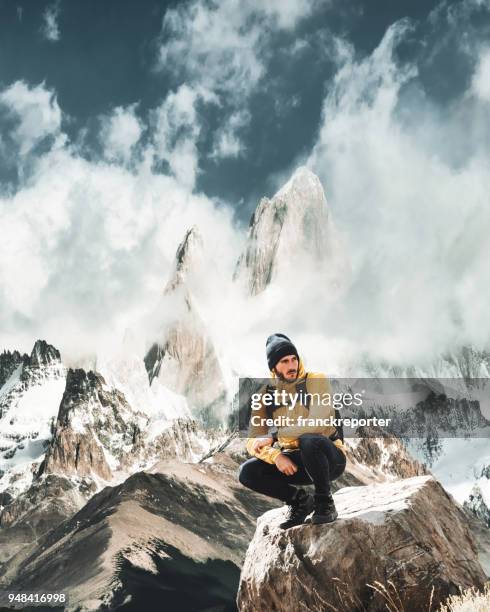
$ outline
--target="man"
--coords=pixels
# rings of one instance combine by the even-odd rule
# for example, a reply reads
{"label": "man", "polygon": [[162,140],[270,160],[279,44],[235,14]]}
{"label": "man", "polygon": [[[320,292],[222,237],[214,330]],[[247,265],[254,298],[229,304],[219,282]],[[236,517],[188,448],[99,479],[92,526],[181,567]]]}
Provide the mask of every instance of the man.
{"label": "man", "polygon": [[[266,343],[266,354],[274,385],[262,390],[260,409],[252,411],[253,421],[259,421],[259,425],[251,425],[246,448],[252,457],[240,466],[239,481],[245,486],[259,493],[282,500],[289,505],[288,519],[280,525],[283,529],[302,524],[313,509],[312,524],[333,522],[338,516],[330,488],[330,483],[344,472],[346,464],[346,450],[341,434],[334,425],[307,426],[293,425],[315,413],[335,418],[334,406],[321,406],[316,395],[331,393],[330,385],[324,374],[306,373],[295,346],[287,336],[278,333],[270,336]],[[268,416],[279,421],[281,417],[289,417],[294,423],[290,426],[278,426],[276,435],[272,435],[266,421]],[[292,410],[289,398],[297,398],[298,389],[302,392],[301,397],[315,396],[315,400],[308,405],[296,401]],[[289,399],[284,403],[275,401],[268,413],[264,393],[268,392],[267,400],[271,399],[274,390],[278,390],[275,396]],[[295,485],[313,484],[315,488],[314,497]],[[273,447],[277,439],[279,448]]]}

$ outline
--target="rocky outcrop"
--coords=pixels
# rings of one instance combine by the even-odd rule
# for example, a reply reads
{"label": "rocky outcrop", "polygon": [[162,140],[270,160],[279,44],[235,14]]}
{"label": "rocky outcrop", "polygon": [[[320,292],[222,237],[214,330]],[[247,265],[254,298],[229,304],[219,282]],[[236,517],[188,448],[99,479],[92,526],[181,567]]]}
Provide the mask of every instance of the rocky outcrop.
{"label": "rocky outcrop", "polygon": [[248,549],[242,572],[237,600],[240,612],[296,610],[300,604],[306,610],[319,612],[329,609],[378,611],[385,610],[388,596],[393,597],[405,612],[417,612],[428,608],[430,600],[434,608],[450,594],[458,592],[458,587],[482,586],[486,578],[478,559],[475,543],[468,529],[465,513],[431,476],[419,476],[394,482],[343,488],[334,495],[340,518],[331,525],[303,525],[284,531],[278,526],[284,516],[283,508],[271,510],[258,519],[256,533]]}
{"label": "rocky outcrop", "polygon": [[241,566],[246,549],[254,530],[256,517],[276,504],[241,487],[236,478],[238,465],[222,453],[199,465],[164,461],[149,471],[136,473],[117,487],[108,487],[93,497],[82,510],[15,556],[5,565],[0,587],[8,585],[10,589],[63,591],[69,595],[71,610],[115,609],[131,598],[132,609],[163,610],[233,609]]}
{"label": "rocky outcrop", "polygon": [[429,433],[433,439],[447,437],[461,437],[472,432],[483,431],[486,427],[490,432],[490,420],[486,419],[483,415],[478,401],[464,398],[456,399],[448,397],[444,394],[430,391],[425,399],[419,402],[411,409],[401,413],[393,413],[391,428],[400,435],[423,437]]}
{"label": "rocky outcrop", "polygon": [[249,294],[255,295],[261,292],[273,281],[290,283],[292,268],[297,274],[309,264],[314,264],[317,275],[323,272],[332,272],[341,262],[340,248],[321,183],[317,176],[305,167],[300,167],[272,199],[266,198],[261,199],[250,221],[246,250],[238,260],[234,279],[244,283]]}
{"label": "rocky outcrop", "polygon": [[27,384],[38,384],[48,379],[65,377],[65,369],[62,363],[60,352],[53,346],[49,344],[44,340],[37,340],[35,343],[28,360],[22,370],[20,379]]}
{"label": "rocky outcrop", "polygon": [[[344,417],[364,418],[375,417],[387,419],[387,425],[383,428],[392,435],[406,439],[415,438],[435,441],[439,438],[455,438],[468,436],[483,437],[490,435],[490,419],[486,418],[482,410],[480,399],[476,398],[474,389],[469,388],[464,381],[416,377],[401,377],[381,378],[377,376],[372,378],[343,379],[334,381],[335,391],[341,392],[347,388],[355,392],[366,393],[361,406],[343,407],[342,413]],[[355,428],[343,428],[350,432],[355,433]],[[490,394],[486,391],[486,399],[490,402]]]}

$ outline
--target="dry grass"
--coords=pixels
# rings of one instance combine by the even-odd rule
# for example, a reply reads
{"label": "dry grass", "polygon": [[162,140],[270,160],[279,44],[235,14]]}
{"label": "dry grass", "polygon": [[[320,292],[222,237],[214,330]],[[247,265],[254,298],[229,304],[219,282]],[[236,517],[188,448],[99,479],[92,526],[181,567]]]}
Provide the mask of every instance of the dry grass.
{"label": "dry grass", "polygon": [[[482,593],[473,587],[465,590],[460,589],[460,595],[452,595],[436,609],[433,605],[433,597],[434,589],[432,589],[426,608],[419,612],[490,612],[490,582],[487,582]],[[352,610],[364,610],[362,603],[354,597],[348,584],[342,582],[338,579],[334,579],[336,583],[335,588],[337,600],[334,606],[323,599],[315,588],[309,590],[311,598],[308,604],[299,601],[299,609],[305,612],[352,612]],[[369,588],[373,589],[384,601],[386,612],[405,612],[405,608],[401,599],[396,585],[390,580],[385,584],[375,580],[372,584],[366,584]]]}
{"label": "dry grass", "polygon": [[[374,581],[374,585],[368,584],[366,585],[373,589],[381,596],[385,603],[386,608],[388,612],[404,612],[404,607],[395,584],[390,579],[385,585],[378,581]],[[431,594],[431,602],[432,600],[432,592]],[[430,610],[431,603],[430,605],[428,610]]]}
{"label": "dry grass", "polygon": [[490,609],[490,583],[486,583],[483,593],[478,591],[473,587],[463,591],[461,588],[461,595],[454,595],[449,597],[444,604],[441,605],[438,612],[488,612]]}

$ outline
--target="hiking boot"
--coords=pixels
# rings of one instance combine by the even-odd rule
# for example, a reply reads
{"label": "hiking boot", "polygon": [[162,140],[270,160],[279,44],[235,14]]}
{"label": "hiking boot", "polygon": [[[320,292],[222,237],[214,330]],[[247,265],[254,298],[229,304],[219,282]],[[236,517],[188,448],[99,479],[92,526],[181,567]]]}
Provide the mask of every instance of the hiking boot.
{"label": "hiking boot", "polygon": [[325,495],[316,494],[314,501],[314,511],[309,523],[316,524],[329,523],[335,521],[338,516],[337,510],[336,510],[333,498],[331,494]]}
{"label": "hiking boot", "polygon": [[307,516],[313,509],[314,501],[312,496],[303,489],[298,489],[289,505],[289,514],[287,520],[280,524],[280,528],[285,529],[302,524]]}

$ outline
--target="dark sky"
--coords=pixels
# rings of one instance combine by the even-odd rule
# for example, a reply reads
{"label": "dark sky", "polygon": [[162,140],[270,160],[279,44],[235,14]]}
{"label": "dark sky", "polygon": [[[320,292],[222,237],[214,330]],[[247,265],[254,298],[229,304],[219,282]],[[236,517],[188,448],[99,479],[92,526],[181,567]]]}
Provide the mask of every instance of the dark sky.
{"label": "dark sky", "polygon": [[[441,3],[431,0],[359,0],[355,2],[325,3],[292,32],[271,33],[271,46],[264,61],[267,71],[262,85],[255,88],[246,102],[251,121],[240,133],[247,152],[239,157],[217,158],[209,155],[215,130],[220,126],[226,106],[204,108],[202,114],[202,128],[198,141],[200,172],[194,189],[235,205],[238,216],[247,220],[256,199],[274,189],[270,177],[288,166],[299,156],[310,149],[317,133],[323,100],[335,68],[334,62],[314,44],[296,58],[289,58],[288,51],[293,41],[302,38],[319,41],[322,32],[341,37],[352,44],[358,58],[369,54],[376,48],[389,26],[400,19],[409,18],[414,26],[413,37],[398,49],[402,60],[417,58],[420,68],[420,79],[426,94],[438,104],[446,104],[464,88],[467,59],[445,42],[427,16]],[[162,20],[167,10],[187,3],[125,0],[72,0],[55,3],[42,0],[34,2],[3,0],[0,5],[0,81],[3,88],[20,79],[32,85],[44,82],[46,87],[55,91],[64,117],[64,129],[73,141],[85,128],[85,155],[97,154],[97,117],[117,106],[138,104],[136,112],[144,121],[150,109],[157,107],[170,91],[186,80],[164,70],[154,70],[158,45],[161,40]],[[58,7],[59,41],[50,41],[42,34],[43,16],[49,7]],[[278,114],[277,104],[294,98],[297,102]],[[1,176],[6,180],[13,177],[5,167]],[[435,52],[438,36],[443,46]]]}

